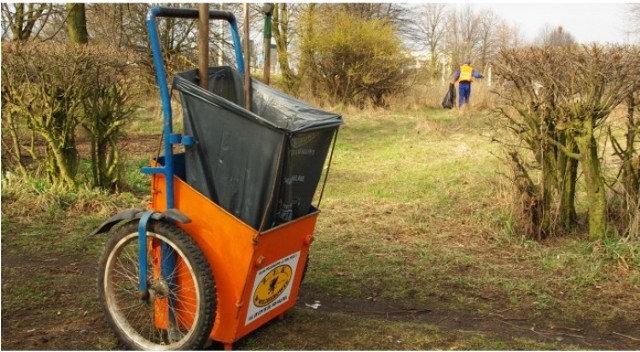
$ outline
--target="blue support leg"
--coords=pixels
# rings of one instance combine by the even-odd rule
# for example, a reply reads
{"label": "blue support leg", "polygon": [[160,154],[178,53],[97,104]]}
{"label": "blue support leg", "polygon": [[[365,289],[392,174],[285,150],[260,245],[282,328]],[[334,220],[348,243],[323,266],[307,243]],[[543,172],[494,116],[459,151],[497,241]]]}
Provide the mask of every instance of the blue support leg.
{"label": "blue support leg", "polygon": [[147,223],[154,212],[148,211],[141,216],[138,226],[138,232],[139,254],[138,252],[139,270],[138,284],[139,290],[139,298],[147,303],[149,296],[148,292],[147,271],[148,265],[147,261],[148,247],[146,232]]}

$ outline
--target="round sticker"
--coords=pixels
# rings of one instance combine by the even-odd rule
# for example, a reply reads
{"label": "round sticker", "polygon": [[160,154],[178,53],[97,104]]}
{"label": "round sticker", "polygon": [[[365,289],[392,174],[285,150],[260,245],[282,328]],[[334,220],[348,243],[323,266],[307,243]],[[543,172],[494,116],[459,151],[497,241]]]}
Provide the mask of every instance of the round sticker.
{"label": "round sticker", "polygon": [[288,265],[280,265],[268,272],[263,278],[255,290],[253,300],[254,305],[257,307],[263,307],[273,302],[284,292],[291,280],[292,276],[292,268]]}

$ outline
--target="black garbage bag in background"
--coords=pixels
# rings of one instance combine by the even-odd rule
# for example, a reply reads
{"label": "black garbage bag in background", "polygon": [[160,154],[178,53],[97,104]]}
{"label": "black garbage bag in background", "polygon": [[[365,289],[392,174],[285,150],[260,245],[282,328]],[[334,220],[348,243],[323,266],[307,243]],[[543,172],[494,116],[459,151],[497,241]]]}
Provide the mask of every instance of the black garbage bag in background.
{"label": "black garbage bag in background", "polygon": [[447,92],[442,102],[442,107],[448,109],[452,109],[455,105],[456,94],[455,90],[455,86],[454,84],[450,84]]}

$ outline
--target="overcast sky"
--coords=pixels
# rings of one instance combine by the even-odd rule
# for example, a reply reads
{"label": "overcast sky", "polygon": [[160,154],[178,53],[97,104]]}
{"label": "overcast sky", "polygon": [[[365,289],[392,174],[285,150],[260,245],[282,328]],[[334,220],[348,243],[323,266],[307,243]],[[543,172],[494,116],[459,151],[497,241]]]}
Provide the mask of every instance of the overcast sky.
{"label": "overcast sky", "polygon": [[[511,23],[520,27],[525,39],[530,41],[535,39],[546,23],[554,27],[561,26],[575,38],[580,43],[596,42],[601,43],[622,43],[629,42],[625,30],[628,26],[629,19],[625,12],[628,5],[624,3],[606,3],[602,2],[596,3],[563,2],[555,3],[515,2],[511,1],[499,3],[481,2],[470,2],[474,9],[490,8],[501,17]],[[463,3],[452,3],[451,6],[467,6]]]}

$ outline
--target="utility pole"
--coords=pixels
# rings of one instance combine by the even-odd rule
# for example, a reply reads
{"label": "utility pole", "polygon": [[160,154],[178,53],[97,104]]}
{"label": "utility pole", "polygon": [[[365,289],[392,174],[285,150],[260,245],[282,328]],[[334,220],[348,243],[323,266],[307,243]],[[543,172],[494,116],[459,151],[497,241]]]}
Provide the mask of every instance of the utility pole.
{"label": "utility pole", "polygon": [[264,67],[263,80],[265,84],[270,85],[270,80],[271,62],[270,64],[271,54],[272,18],[272,14],[274,7],[274,3],[264,3],[262,10],[264,14],[264,41],[263,45],[264,51]]}
{"label": "utility pole", "polygon": [[200,86],[205,89],[208,89],[208,73],[209,51],[209,7],[208,3],[201,3],[199,6],[199,55],[199,68]]}

